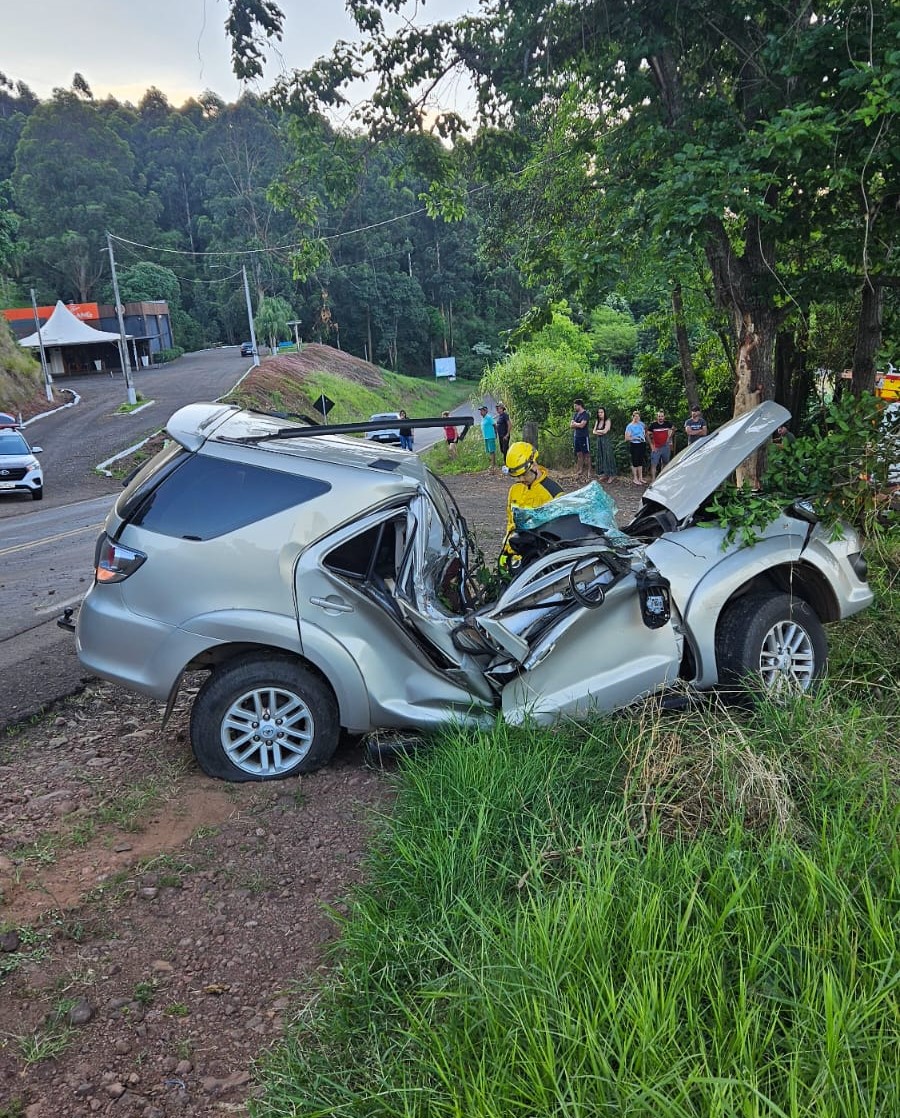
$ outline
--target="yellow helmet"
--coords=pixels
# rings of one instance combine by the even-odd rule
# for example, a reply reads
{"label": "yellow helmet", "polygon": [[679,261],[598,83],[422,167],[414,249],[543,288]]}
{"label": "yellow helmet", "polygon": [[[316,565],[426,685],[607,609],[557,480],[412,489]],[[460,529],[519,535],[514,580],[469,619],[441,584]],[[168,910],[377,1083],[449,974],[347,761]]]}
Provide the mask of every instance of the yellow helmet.
{"label": "yellow helmet", "polygon": [[505,460],[505,472],[511,476],[520,476],[533,466],[537,459],[537,451],[530,443],[519,441],[512,444],[507,452]]}

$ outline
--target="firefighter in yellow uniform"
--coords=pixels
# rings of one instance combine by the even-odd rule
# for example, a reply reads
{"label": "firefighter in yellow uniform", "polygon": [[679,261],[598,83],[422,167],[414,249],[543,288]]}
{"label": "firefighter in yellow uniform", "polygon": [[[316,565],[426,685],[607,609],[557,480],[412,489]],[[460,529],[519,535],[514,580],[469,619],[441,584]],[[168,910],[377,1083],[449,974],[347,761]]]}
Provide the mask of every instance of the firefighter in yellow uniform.
{"label": "firefighter in yellow uniform", "polygon": [[511,548],[509,538],[516,528],[513,512],[514,507],[525,508],[537,508],[547,503],[562,493],[562,487],[548,475],[548,471],[537,462],[537,451],[530,443],[521,441],[511,444],[506,456],[504,472],[516,481],[509,489],[507,501],[507,530],[499,561],[502,570],[510,570],[517,566],[520,558]]}

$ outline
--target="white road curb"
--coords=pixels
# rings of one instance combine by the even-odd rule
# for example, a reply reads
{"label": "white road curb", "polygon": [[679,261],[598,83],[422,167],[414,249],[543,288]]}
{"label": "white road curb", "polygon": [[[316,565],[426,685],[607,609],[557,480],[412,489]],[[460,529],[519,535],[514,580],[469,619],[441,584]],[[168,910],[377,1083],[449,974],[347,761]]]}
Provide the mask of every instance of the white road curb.
{"label": "white road curb", "polygon": [[69,402],[32,417],[28,420],[23,422],[21,426],[25,427],[40,419],[57,413],[68,408],[70,408],[80,403],[81,398],[74,390],[67,388],[63,388],[59,390],[68,393],[74,398]]}

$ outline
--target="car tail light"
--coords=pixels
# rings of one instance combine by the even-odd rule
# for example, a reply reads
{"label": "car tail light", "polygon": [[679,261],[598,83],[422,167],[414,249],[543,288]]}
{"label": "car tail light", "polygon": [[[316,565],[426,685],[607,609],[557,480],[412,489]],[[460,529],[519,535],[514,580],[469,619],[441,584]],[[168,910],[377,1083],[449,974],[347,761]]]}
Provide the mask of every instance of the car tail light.
{"label": "car tail light", "polygon": [[108,535],[102,534],[98,541],[95,553],[95,580],[99,583],[106,583],[122,581],[131,575],[142,565],[146,558],[144,554],[114,541]]}

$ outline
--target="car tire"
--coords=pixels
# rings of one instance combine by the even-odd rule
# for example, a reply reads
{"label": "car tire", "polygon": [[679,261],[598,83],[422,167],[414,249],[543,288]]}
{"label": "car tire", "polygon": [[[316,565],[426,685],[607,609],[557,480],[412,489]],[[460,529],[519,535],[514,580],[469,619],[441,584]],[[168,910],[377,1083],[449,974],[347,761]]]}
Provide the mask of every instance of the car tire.
{"label": "car tire", "polygon": [[719,680],[725,691],[734,694],[735,689],[743,699],[761,694],[774,698],[815,690],[826,669],[828,649],[827,637],[819,617],[806,601],[784,593],[746,594],[727,607],[718,626],[716,644]]}
{"label": "car tire", "polygon": [[274,780],[313,771],[329,761],[337,747],[340,729],[336,701],[327,684],[292,658],[273,655],[263,656],[251,653],[234,658],[215,669],[198,694],[191,713],[190,734],[193,753],[201,769],[209,776],[234,782]]}
{"label": "car tire", "polygon": [[38,490],[32,490],[32,497],[34,501],[38,501],[43,499],[43,489]]}

